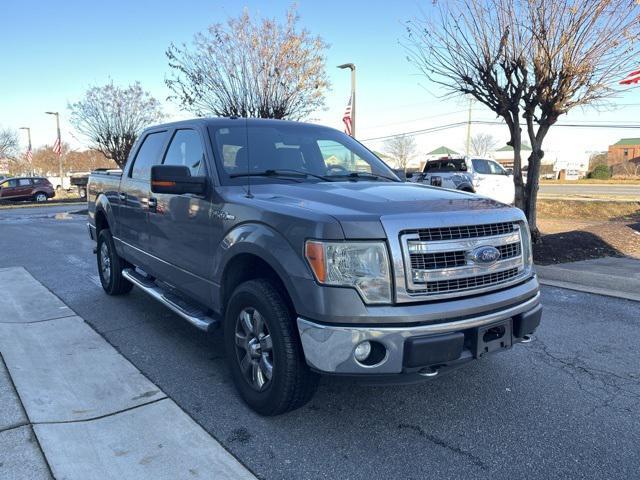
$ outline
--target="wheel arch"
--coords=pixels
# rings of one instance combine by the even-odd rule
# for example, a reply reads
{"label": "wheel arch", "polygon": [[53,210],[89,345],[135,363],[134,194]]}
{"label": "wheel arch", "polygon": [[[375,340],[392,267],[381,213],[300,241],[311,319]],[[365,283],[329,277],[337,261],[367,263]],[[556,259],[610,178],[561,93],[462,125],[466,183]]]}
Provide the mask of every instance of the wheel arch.
{"label": "wheel arch", "polygon": [[220,245],[218,257],[214,263],[215,267],[217,282],[220,286],[217,301],[223,314],[229,298],[234,289],[242,282],[256,278],[269,278],[281,287],[282,294],[292,311],[298,311],[297,306],[301,303],[300,295],[295,286],[295,279],[300,277],[311,278],[311,273],[301,257],[294,250],[288,241],[281,235],[271,228],[263,224],[245,224],[237,227],[226,235]]}

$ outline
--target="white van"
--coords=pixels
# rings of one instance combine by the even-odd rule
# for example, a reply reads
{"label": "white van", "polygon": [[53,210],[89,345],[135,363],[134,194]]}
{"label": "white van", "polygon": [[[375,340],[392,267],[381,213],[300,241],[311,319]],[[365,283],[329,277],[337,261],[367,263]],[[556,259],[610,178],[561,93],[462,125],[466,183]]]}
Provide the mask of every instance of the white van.
{"label": "white van", "polygon": [[466,158],[467,170],[472,175],[473,183],[476,193],[493,199],[506,204],[513,204],[515,200],[515,189],[513,175],[507,172],[499,163],[494,160],[481,158],[475,158]]}

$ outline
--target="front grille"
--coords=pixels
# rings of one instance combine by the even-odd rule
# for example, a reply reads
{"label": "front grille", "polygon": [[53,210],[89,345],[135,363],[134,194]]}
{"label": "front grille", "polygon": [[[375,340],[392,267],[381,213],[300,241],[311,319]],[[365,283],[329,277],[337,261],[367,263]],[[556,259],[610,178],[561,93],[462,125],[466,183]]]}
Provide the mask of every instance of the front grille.
{"label": "front grille", "polygon": [[519,272],[519,268],[514,268],[505,271],[477,276],[458,279],[429,282],[425,283],[426,288],[421,291],[428,293],[446,293],[490,286],[498,285],[507,281],[517,276]]}
{"label": "front grille", "polygon": [[513,243],[505,245],[498,246],[497,248],[500,252],[500,259],[507,259],[516,257],[521,255],[521,245],[518,241],[517,243]]}
{"label": "front grille", "polygon": [[452,268],[466,265],[466,251],[454,251],[452,252],[443,252],[423,254],[411,254],[411,267],[414,269],[424,270]]}
{"label": "front grille", "polygon": [[415,234],[419,235],[421,241],[437,241],[476,238],[501,235],[511,233],[516,230],[516,225],[510,221],[503,223],[498,223],[479,225],[444,227],[433,228],[404,231],[405,234]]}
{"label": "front grille", "polygon": [[[471,294],[477,291],[485,291],[516,280],[526,271],[523,255],[522,232],[517,222],[504,222],[487,224],[429,228],[421,228],[401,231],[401,241],[406,268],[406,290],[409,295],[423,295],[435,298],[445,298],[460,292]],[[476,249],[493,245],[500,253],[498,260],[488,264],[484,263],[473,254]]]}

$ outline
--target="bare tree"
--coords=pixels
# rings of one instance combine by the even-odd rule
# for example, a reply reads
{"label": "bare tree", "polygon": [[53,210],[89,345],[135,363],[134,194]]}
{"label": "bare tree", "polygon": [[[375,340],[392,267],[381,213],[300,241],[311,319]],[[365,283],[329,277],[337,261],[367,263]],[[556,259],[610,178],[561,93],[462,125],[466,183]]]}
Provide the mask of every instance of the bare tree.
{"label": "bare tree", "polygon": [[163,118],[160,103],[147,92],[142,89],[141,85],[137,82],[125,88],[117,86],[111,82],[103,86],[90,88],[85,94],[83,99],[68,106],[71,112],[70,120],[73,126],[92,143],[92,148],[101,152],[109,159],[114,160],[121,168],[125,165],[130,151],[141,131],[146,127],[158,122]]}
{"label": "bare tree", "polygon": [[[544,156],[543,143],[550,129],[561,116],[576,107],[594,104],[616,93],[613,87],[629,70],[638,57],[638,39],[640,35],[640,8],[635,0],[448,0],[444,2],[434,2],[434,10],[429,17],[408,22],[409,55],[427,78],[444,89],[447,95],[469,94],[488,107],[504,120],[510,132],[509,144],[514,150],[514,180],[516,188],[516,205],[524,210],[535,240],[539,235],[536,224],[536,204],[541,160]],[[532,148],[528,161],[527,184],[523,185],[521,153],[522,136],[521,121]]]}
{"label": "bare tree", "polygon": [[16,131],[10,128],[4,128],[0,130],[0,158],[14,158],[17,154],[19,146],[19,142],[18,135]]}
{"label": "bare tree", "polygon": [[417,154],[417,147],[415,139],[413,136],[402,135],[398,136],[392,137],[385,142],[384,147],[385,153],[393,159],[396,168],[401,169],[406,173],[407,165]]}
{"label": "bare tree", "polygon": [[207,32],[196,34],[191,47],[171,45],[166,52],[173,75],[166,83],[173,93],[170,98],[178,101],[182,108],[198,115],[301,119],[324,106],[324,94],[329,86],[324,53],[327,46],[320,37],[314,37],[306,30],[297,28],[298,17],[293,6],[287,13],[286,22],[282,24],[273,19],[264,19],[260,22],[254,22],[246,10],[240,17],[228,19],[226,23],[211,25]]}
{"label": "bare tree", "polygon": [[490,134],[483,133],[479,133],[471,137],[471,153],[474,155],[484,157],[488,156],[489,154],[493,152],[498,144],[498,140]]}

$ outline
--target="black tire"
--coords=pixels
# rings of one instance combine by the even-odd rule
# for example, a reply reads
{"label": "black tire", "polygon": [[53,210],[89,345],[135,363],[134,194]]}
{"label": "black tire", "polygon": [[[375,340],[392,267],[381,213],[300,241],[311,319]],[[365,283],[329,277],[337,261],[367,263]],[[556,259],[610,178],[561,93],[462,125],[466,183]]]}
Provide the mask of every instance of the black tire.
{"label": "black tire", "polygon": [[102,229],[98,237],[97,248],[97,261],[98,271],[102,286],[106,293],[110,295],[121,295],[130,292],[133,286],[131,283],[122,276],[122,269],[131,267],[131,265],[123,259],[119,257],[116,251],[112,236],[109,229]]}
{"label": "black tire", "polygon": [[38,203],[43,203],[47,201],[48,199],[46,193],[42,192],[36,192],[33,196],[33,200]]}
{"label": "black tire", "polygon": [[[226,309],[224,331],[227,359],[233,380],[243,400],[256,412],[265,416],[273,416],[297,409],[307,403],[313,396],[317,388],[319,375],[311,371],[305,361],[294,319],[282,297],[272,282],[266,279],[258,279],[248,281],[238,286],[232,295]],[[254,342],[262,346],[268,335],[271,339],[269,351],[265,346],[259,353],[259,361],[251,356],[245,346],[251,342],[247,340],[244,347],[238,346],[236,340],[238,335],[238,343],[242,343],[242,332],[248,339],[251,334],[242,331],[241,313],[251,312],[253,309],[253,320],[257,311],[264,322],[267,334]],[[252,381],[253,375],[241,367],[245,355],[252,362],[257,361],[260,370],[266,353],[272,366],[270,379],[262,373],[257,376],[267,380],[261,388]],[[252,367],[248,369],[253,372]]]}

